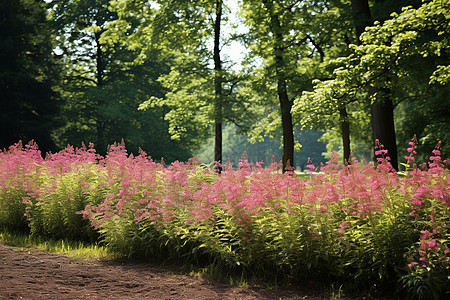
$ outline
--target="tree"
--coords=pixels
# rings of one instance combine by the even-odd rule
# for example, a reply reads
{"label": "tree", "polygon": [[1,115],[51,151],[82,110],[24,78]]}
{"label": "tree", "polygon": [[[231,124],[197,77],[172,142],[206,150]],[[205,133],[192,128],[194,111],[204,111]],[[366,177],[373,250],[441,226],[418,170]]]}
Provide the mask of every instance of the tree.
{"label": "tree", "polygon": [[169,69],[167,62],[159,55],[155,47],[149,47],[147,53],[148,59],[139,63],[134,63],[139,53],[137,50],[128,48],[123,42],[143,21],[137,16],[128,16],[129,24],[120,23],[117,13],[109,9],[110,1],[76,0],[78,1],[52,1],[53,23],[59,34],[59,46],[67,71],[65,75],[65,99],[64,114],[68,123],[59,135],[61,146],[65,143],[79,144],[84,141],[94,141],[99,153],[105,154],[107,145],[124,140],[128,150],[137,153],[141,147],[155,158],[164,157],[168,161],[188,158],[188,147],[178,142],[170,140],[168,124],[164,119],[164,108],[158,108],[146,113],[137,110],[140,103],[151,97],[162,97],[164,93],[161,84],[156,80],[163,74],[168,73]]}
{"label": "tree", "polygon": [[[372,86],[369,91],[369,96],[372,100],[371,107],[372,133],[373,141],[380,140],[389,153],[390,161],[394,169],[398,170],[398,160],[394,118],[394,103],[392,97],[392,92],[388,85],[385,84],[381,87]],[[373,24],[373,19],[380,21],[385,20],[390,13],[399,9],[398,1],[392,1],[380,0],[376,1],[373,9],[376,13],[373,17],[369,5],[368,0],[352,0],[352,9],[355,23],[355,27],[358,38],[358,44],[361,44],[360,40],[361,36],[364,32],[366,27]],[[380,76],[379,80],[389,82],[389,75],[387,69],[385,74]],[[385,6],[384,9],[377,9],[377,6]],[[403,7],[406,4],[402,3]],[[386,12],[386,5],[388,8]]]}
{"label": "tree", "polygon": [[[439,82],[444,83],[447,77],[446,72],[448,64],[448,53],[443,49],[448,49],[448,17],[449,7],[437,1],[430,1],[415,9],[411,7],[406,8],[399,14],[394,13],[391,18],[383,23],[375,23],[373,27],[368,27],[361,37],[361,44],[352,46],[352,54],[336,61],[341,67],[336,69],[332,80],[317,82],[313,93],[305,93],[304,98],[314,99],[316,103],[331,107],[340,99],[364,98],[368,94],[372,94],[372,99],[378,101],[380,96],[387,95],[380,92],[389,91],[389,95],[398,101],[410,92],[412,88],[405,84],[406,79],[414,76],[408,69],[411,58],[421,60],[424,56],[433,57],[434,71],[430,72],[427,82],[441,76]],[[384,102],[380,105],[390,105]],[[386,107],[392,112],[392,107]],[[300,109],[300,106],[293,109]]]}
{"label": "tree", "polygon": [[278,97],[280,104],[283,133],[283,169],[284,171],[289,165],[294,166],[294,142],[293,127],[291,111],[292,103],[287,91],[287,80],[285,72],[286,64],[284,52],[284,34],[283,29],[281,26],[280,17],[277,10],[274,6],[273,2],[269,0],[263,0],[263,5],[267,10],[269,15],[270,31],[273,36],[273,44],[272,55],[274,59],[274,63]]}
{"label": "tree", "polygon": [[[273,82],[278,100],[281,119],[283,142],[283,155],[282,160],[284,172],[289,166],[294,166],[294,144],[293,125],[291,113],[292,99],[288,93],[288,76],[291,75],[288,62],[293,51],[290,49],[289,32],[294,29],[294,12],[299,9],[296,6],[298,1],[283,1],[278,3],[271,0],[262,0],[260,1],[243,1],[243,14],[247,24],[250,28],[250,34],[249,41],[251,45],[252,54],[260,57],[264,59],[266,63],[265,70],[260,70],[268,75]],[[265,89],[270,89],[268,85]]]}
{"label": "tree", "polygon": [[39,1],[25,0],[14,0],[12,1],[1,1],[0,6],[0,89],[1,100],[0,121],[0,149],[8,147],[19,140],[27,141],[34,139],[44,153],[55,149],[55,144],[52,137],[52,130],[59,125],[57,116],[59,105],[59,99],[55,87],[58,83],[58,68],[52,53],[51,31],[47,25],[46,11]]}
{"label": "tree", "polygon": [[[371,107],[372,129],[373,141],[381,140],[385,147],[389,152],[392,166],[398,170],[397,152],[394,122],[394,107],[391,96],[390,89],[387,87],[378,88],[372,87],[369,92],[369,98],[371,95],[373,99]],[[372,24],[372,18],[368,0],[352,0],[351,3],[355,23],[355,27],[359,46],[361,43],[360,37],[364,32],[366,27]],[[388,80],[387,76],[380,76],[382,80]]]}
{"label": "tree", "polygon": [[[284,165],[289,160],[293,164],[294,143],[293,126],[296,122],[301,122],[304,127],[318,127],[324,130],[323,121],[321,125],[303,122],[297,119],[305,120],[309,114],[296,113],[293,120],[292,111],[292,104],[300,98],[303,92],[312,89],[311,80],[318,78],[323,79],[331,76],[326,63],[330,57],[335,57],[347,52],[347,45],[352,38],[349,32],[349,19],[340,1],[263,1],[249,0],[244,2],[243,13],[250,30],[248,41],[251,51],[251,58],[260,57],[264,60],[253,65],[253,70],[249,69],[249,73],[256,75],[252,77],[255,94],[264,101],[262,112],[262,118],[253,133],[271,135],[275,126],[281,124],[283,131]],[[279,115],[269,100],[275,96],[278,100],[278,107]],[[345,115],[340,118],[343,122],[347,119]],[[281,123],[276,120],[280,114]]]}
{"label": "tree", "polygon": [[[151,21],[140,27],[140,31],[153,33],[140,43],[144,52],[146,47],[141,43],[158,44],[162,54],[172,58],[171,71],[168,75],[163,76],[159,79],[168,92],[163,98],[153,98],[142,104],[141,109],[158,106],[166,106],[170,109],[166,115],[166,119],[170,122],[170,131],[174,139],[180,139],[189,135],[191,141],[203,141],[209,133],[210,123],[214,122],[215,140],[215,161],[222,163],[222,129],[224,122],[234,121],[240,117],[235,111],[242,111],[243,105],[232,100],[232,91],[237,79],[224,68],[224,62],[221,57],[221,49],[224,43],[221,31],[225,7],[222,0],[212,1],[173,1],[169,3],[162,1],[158,2],[160,6]],[[213,44],[213,50],[206,46],[212,38]],[[214,61],[211,68],[210,61]]]}
{"label": "tree", "polygon": [[90,123],[85,129],[95,125],[95,136],[85,136],[96,143],[97,150],[101,153],[106,153],[105,132],[109,121],[101,116],[109,98],[108,92],[104,88],[107,78],[107,69],[112,51],[100,43],[100,38],[105,29],[107,23],[117,18],[116,14],[108,10],[109,0],[76,0],[72,1],[54,0],[49,4],[52,10],[52,23],[58,35],[58,49],[62,54],[67,70],[65,74],[65,89],[68,93],[67,97],[72,99],[71,111],[79,110],[78,114],[72,115],[78,120],[72,123],[75,131]]}

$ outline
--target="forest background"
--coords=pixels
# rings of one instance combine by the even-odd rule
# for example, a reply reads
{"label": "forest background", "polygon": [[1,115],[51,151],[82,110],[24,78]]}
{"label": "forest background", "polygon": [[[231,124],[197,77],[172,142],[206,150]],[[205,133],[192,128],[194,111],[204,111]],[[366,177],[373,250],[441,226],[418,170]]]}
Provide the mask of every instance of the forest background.
{"label": "forest background", "polygon": [[97,153],[105,154],[109,145],[123,139],[129,152],[137,153],[140,147],[156,160],[163,158],[167,162],[188,159],[194,153],[205,163],[230,160],[236,163],[245,150],[250,160],[269,162],[272,157],[304,170],[309,158],[317,165],[327,159],[332,151],[338,151],[347,161],[351,150],[358,159],[374,159],[373,148],[376,138],[386,145],[395,169],[404,156],[395,146],[406,144],[417,133],[419,154],[427,156],[440,139],[444,157],[448,157],[450,140],[449,61],[449,1],[391,0],[279,0],[157,0],[153,1],[109,0],[13,0],[0,2],[0,150],[20,141],[35,140],[43,152],[61,150],[68,144],[94,143]]}

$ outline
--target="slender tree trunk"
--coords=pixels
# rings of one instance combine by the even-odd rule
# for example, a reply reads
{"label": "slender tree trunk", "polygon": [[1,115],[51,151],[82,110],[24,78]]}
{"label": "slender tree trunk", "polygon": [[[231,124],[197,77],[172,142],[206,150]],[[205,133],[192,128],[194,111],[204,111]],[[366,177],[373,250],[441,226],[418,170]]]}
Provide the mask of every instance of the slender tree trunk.
{"label": "slender tree trunk", "polygon": [[291,111],[292,105],[291,101],[288,98],[285,80],[280,80],[279,78],[277,86],[280,103],[282,118],[283,140],[283,155],[282,159],[283,167],[283,173],[291,166],[292,168],[294,165],[294,139],[292,119]]}
{"label": "slender tree trunk", "polygon": [[[358,44],[360,44],[359,36],[365,31],[365,27],[369,26],[371,24],[370,17],[370,9],[367,0],[351,0],[352,11],[355,24],[355,27],[358,39]],[[342,140],[343,146],[343,156],[344,164],[348,164],[351,163],[350,158],[351,151],[349,121],[348,114],[346,106],[342,106],[339,110],[340,117],[341,131]]]}
{"label": "slender tree trunk", "polygon": [[344,164],[349,164],[351,163],[350,158],[351,151],[350,144],[350,133],[348,115],[347,110],[345,106],[344,106],[339,109],[340,116],[341,130],[342,135],[343,147]]}
{"label": "slender tree trunk", "polygon": [[277,14],[274,11],[272,1],[264,0],[263,3],[270,13],[270,18],[271,30],[274,37],[274,46],[273,53],[274,57],[277,83],[277,91],[280,104],[282,121],[283,139],[283,154],[282,161],[284,173],[289,167],[294,166],[294,139],[292,117],[291,113],[292,103],[288,97],[285,70],[283,39],[281,24]]}
{"label": "slender tree trunk", "polygon": [[102,56],[102,51],[100,42],[101,32],[97,32],[95,33],[96,53],[95,59],[96,63],[96,72],[97,86],[101,87],[102,85],[103,87],[103,80],[104,66]]}
{"label": "slender tree trunk", "polygon": [[[216,15],[214,29],[214,66],[215,74],[214,78],[215,94],[214,112],[215,122],[215,161],[218,162],[223,163],[222,152],[222,133],[223,111],[222,79],[222,70],[220,54],[220,36],[222,12],[222,0],[216,0]],[[221,172],[222,167],[219,167],[217,171]]]}
{"label": "slender tree trunk", "polygon": [[[100,107],[100,103],[97,103],[96,124],[96,128],[97,142],[96,147],[97,151],[101,154],[106,154],[105,135],[105,123],[101,116],[99,111]],[[102,52],[101,45],[99,41],[102,32],[95,32],[96,54],[95,58],[96,64],[96,73],[97,87],[101,88],[104,84],[103,78],[104,70],[104,66],[102,58]]]}
{"label": "slender tree trunk", "polygon": [[[372,132],[374,143],[377,138],[381,142],[388,151],[389,156],[391,159],[391,164],[395,170],[398,170],[397,148],[396,143],[394,121],[394,108],[390,94],[390,90],[386,89],[372,88],[369,92],[370,97],[371,96],[375,95],[375,99],[371,106],[372,124]],[[360,45],[360,35],[364,32],[366,27],[372,24],[370,8],[367,0],[351,0],[352,8],[355,24],[356,31],[358,38],[358,42]]]}

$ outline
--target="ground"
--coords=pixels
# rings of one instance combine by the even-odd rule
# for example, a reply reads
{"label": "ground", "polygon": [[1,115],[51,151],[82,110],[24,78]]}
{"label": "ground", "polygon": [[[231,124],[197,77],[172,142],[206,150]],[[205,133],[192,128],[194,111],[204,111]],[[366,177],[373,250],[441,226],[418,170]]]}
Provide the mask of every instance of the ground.
{"label": "ground", "polygon": [[292,287],[273,290],[252,287],[246,288],[218,283],[203,277],[183,274],[177,267],[166,267],[153,263],[148,263],[124,261],[105,261],[76,259],[39,250],[8,246],[0,244],[0,299],[137,299],[212,299],[216,300],[230,299],[324,299],[320,293],[306,288]]}

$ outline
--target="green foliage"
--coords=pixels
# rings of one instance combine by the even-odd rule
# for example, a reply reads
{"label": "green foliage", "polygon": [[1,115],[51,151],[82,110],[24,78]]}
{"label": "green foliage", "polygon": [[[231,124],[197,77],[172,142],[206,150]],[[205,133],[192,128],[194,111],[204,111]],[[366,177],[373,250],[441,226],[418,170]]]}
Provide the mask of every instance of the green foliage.
{"label": "green foliage", "polygon": [[340,266],[341,271],[344,276],[353,275],[348,279],[353,281],[356,286],[365,286],[366,290],[370,288],[370,284],[377,282],[379,286],[386,288],[392,287],[392,283],[400,271],[399,268],[404,262],[404,257],[405,249],[410,246],[412,240],[416,240],[419,236],[419,231],[413,217],[409,215],[409,208],[406,203],[397,201],[391,206],[387,207],[382,215],[370,217],[364,221],[349,215],[345,217],[346,226],[354,229],[350,230],[345,230],[344,237],[342,241],[342,253],[345,263]]}
{"label": "green foliage", "polygon": [[91,205],[100,203],[105,197],[106,191],[100,188],[101,182],[94,166],[91,165],[76,169],[60,178],[54,176],[42,177],[42,181],[49,185],[43,189],[46,191],[40,196],[40,200],[34,203],[28,213],[30,220],[30,230],[31,234],[59,239],[65,238],[71,240],[75,240],[93,242],[97,240],[98,234],[93,228],[88,220],[84,218],[80,212],[89,204]]}
{"label": "green foliage", "polygon": [[157,79],[169,71],[168,59],[162,56],[156,45],[146,48],[145,54],[148,59],[138,59],[141,50],[127,43],[129,35],[136,31],[141,21],[137,16],[120,19],[117,11],[110,9],[109,0],[99,1],[62,1],[53,1],[51,5],[51,23],[57,35],[56,45],[61,58],[61,63],[65,66],[63,91],[64,104],[61,116],[65,125],[54,134],[60,149],[69,144],[79,144],[83,142],[93,142],[100,153],[105,154],[107,150],[107,145],[124,140],[127,144],[128,150],[138,155],[140,148],[145,149],[149,154],[158,159],[164,157],[168,161],[188,158],[189,154],[188,150],[191,145],[187,143],[171,141],[168,122],[164,120],[165,108],[156,108],[147,112],[137,111],[139,104],[152,97],[161,97],[165,94],[163,88]]}
{"label": "green foliage", "polygon": [[[312,80],[330,78],[332,70],[328,60],[348,54],[348,44],[354,40],[353,36],[348,33],[352,31],[352,18],[349,2],[339,1],[326,2],[318,1],[243,1],[241,13],[249,27],[249,32],[245,41],[251,51],[247,57],[244,67],[245,72],[249,75],[244,87],[237,91],[241,97],[252,103],[252,111],[255,115],[255,122],[250,127],[248,133],[253,141],[258,142],[262,141],[264,136],[273,138],[283,125],[283,135],[287,136],[287,116],[280,118],[280,86],[284,85],[287,92],[286,110],[292,111],[292,105],[299,100],[303,93],[312,89]],[[297,114],[292,116],[294,126],[300,125],[302,129],[328,130],[338,122],[339,118],[332,117],[328,118],[313,119],[308,112],[301,116]],[[303,144],[295,133],[295,152]],[[280,23],[277,31],[270,20],[274,18]],[[305,163],[300,153],[301,165]],[[298,164],[295,158],[294,163]]]}
{"label": "green foliage", "polygon": [[427,199],[423,204],[423,209],[414,216],[416,223],[419,219],[426,220],[428,216],[430,221],[419,221],[422,225],[420,233],[420,239],[416,237],[417,242],[406,249],[407,251],[405,255],[409,262],[407,274],[403,275],[399,281],[402,290],[406,292],[408,299],[440,299],[442,295],[446,295],[450,294],[450,289],[447,284],[450,274],[450,257],[446,254],[450,253],[448,243],[450,240],[450,233],[445,229],[449,221],[448,213],[449,209],[434,199]]}
{"label": "green foliage", "polygon": [[[158,1],[160,8],[155,10],[147,17],[152,21],[142,23],[127,41],[128,47],[139,47],[141,56],[148,57],[149,45],[157,45],[158,55],[167,57],[170,71],[160,76],[158,80],[166,91],[165,95],[150,97],[140,105],[138,109],[145,110],[164,109],[164,118],[169,122],[169,132],[172,139],[179,141],[191,149],[196,149],[211,133],[211,124],[215,123],[219,124],[230,122],[246,123],[245,112],[248,104],[236,98],[233,89],[240,77],[229,70],[230,65],[222,58],[220,53],[215,54],[209,45],[213,39],[222,47],[227,44],[227,37],[218,31],[216,37],[213,32],[218,29],[216,24],[219,13],[217,4],[223,8],[220,15],[222,23],[227,21],[228,10],[223,1]],[[121,15],[135,12],[136,7],[117,3],[116,7]],[[214,66],[210,63],[215,59]]]}
{"label": "green foliage", "polygon": [[[328,80],[316,80],[314,90],[310,92],[304,92],[301,97],[294,102],[293,115],[299,117],[303,125],[314,124],[328,128],[338,119],[338,107],[349,107],[352,122],[357,120],[352,114],[366,110],[369,103],[365,102],[371,90],[391,89],[394,104],[404,108],[397,109],[399,120],[397,128],[400,132],[401,142],[406,142],[412,131],[419,133],[430,152],[437,141],[436,134],[442,139],[446,138],[448,130],[436,107],[437,104],[443,115],[449,115],[444,94],[448,94],[448,87],[435,84],[437,83],[445,84],[447,67],[449,59],[448,47],[449,43],[449,7],[446,1],[425,1],[419,8],[405,7],[401,13],[393,13],[389,19],[382,23],[377,22],[361,36],[362,45],[351,45],[351,55],[328,61],[334,69],[332,78]],[[433,74],[440,74],[441,81]],[[372,103],[378,95],[373,95]]]}
{"label": "green foliage", "polygon": [[60,70],[52,54],[51,32],[46,21],[46,12],[41,3],[33,0],[15,0],[13,1],[3,1],[0,5],[0,59],[1,63],[0,74],[0,90],[1,98],[0,103],[1,107],[0,114],[0,149],[6,148],[21,139],[28,141],[33,139],[39,142],[44,152],[56,150],[55,144],[51,136],[52,132],[60,125],[57,116],[60,103],[55,87],[59,82],[59,74]]}
{"label": "green foliage", "polygon": [[22,198],[28,195],[23,187],[17,187],[15,188],[2,188],[0,195],[0,228],[11,231],[16,231],[25,232],[29,231],[27,219],[25,215],[25,211],[26,205],[22,203]]}

